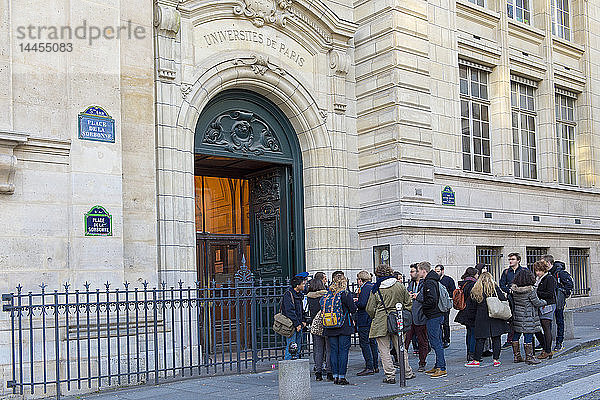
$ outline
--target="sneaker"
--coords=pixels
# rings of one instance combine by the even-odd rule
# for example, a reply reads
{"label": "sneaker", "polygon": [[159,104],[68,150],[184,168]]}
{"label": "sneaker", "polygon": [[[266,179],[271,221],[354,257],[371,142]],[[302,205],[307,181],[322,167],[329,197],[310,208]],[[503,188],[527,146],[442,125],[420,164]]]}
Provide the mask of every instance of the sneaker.
{"label": "sneaker", "polygon": [[405,378],[407,380],[412,379],[416,377],[416,373],[415,375],[413,371],[410,375],[406,375]]}
{"label": "sneaker", "polygon": [[499,367],[501,366],[501,362],[498,360],[494,360],[493,362],[493,366],[495,367]]}
{"label": "sneaker", "polygon": [[426,374],[433,374],[437,372],[438,370],[438,368],[434,368],[436,367],[432,368],[431,370],[425,371]]}
{"label": "sneaker", "polygon": [[425,368],[424,364],[422,367],[421,364],[418,368],[417,372],[425,372]]}
{"label": "sneaker", "polygon": [[322,374],[321,372],[317,372],[316,374],[315,372],[316,380],[317,381],[322,381],[323,379]]}
{"label": "sneaker", "polygon": [[469,362],[463,365],[465,365],[465,367],[480,367],[480,362],[475,360]]}
{"label": "sneaker", "polygon": [[443,344],[443,348],[448,348],[450,345],[450,343],[448,342],[444,343]]}
{"label": "sneaker", "polygon": [[327,374],[327,380],[330,381],[334,381],[334,378],[332,373],[330,372],[328,373]]}
{"label": "sneaker", "polygon": [[413,351],[413,355],[419,355],[419,354],[418,350],[414,350],[416,351]]}
{"label": "sneaker", "polygon": [[511,347],[512,347],[512,342],[510,342],[506,341],[502,346],[501,348],[504,349]]}
{"label": "sneaker", "polygon": [[553,350],[555,352],[559,352],[563,350],[564,350],[564,345],[561,343],[556,343],[556,344]]}
{"label": "sneaker", "polygon": [[447,375],[447,371],[445,370],[438,369],[435,373],[430,375],[431,378],[437,378],[446,377]]}
{"label": "sneaker", "polygon": [[349,382],[344,378],[339,378],[338,383],[336,384],[341,385],[349,385]]}
{"label": "sneaker", "polygon": [[383,383],[390,384],[396,384],[396,382],[395,378],[387,378],[387,377],[383,379]]}

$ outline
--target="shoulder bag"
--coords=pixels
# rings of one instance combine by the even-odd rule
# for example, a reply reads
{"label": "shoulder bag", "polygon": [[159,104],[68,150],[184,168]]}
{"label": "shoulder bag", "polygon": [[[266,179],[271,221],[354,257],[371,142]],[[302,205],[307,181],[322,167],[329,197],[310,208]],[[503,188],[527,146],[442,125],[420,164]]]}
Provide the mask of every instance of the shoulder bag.
{"label": "shoulder bag", "polygon": [[[293,334],[295,330],[292,320],[284,315],[281,311],[281,304],[280,307],[280,312],[275,315],[273,325],[273,331],[289,339]],[[292,296],[292,302],[294,305],[294,299],[292,294],[290,293],[291,298]]]}
{"label": "shoulder bag", "polygon": [[[399,334],[398,323],[398,316],[396,310],[389,311],[384,301],[380,290],[378,290],[378,293],[387,316],[387,328],[388,334]],[[407,332],[411,329],[412,325],[412,313],[405,309],[402,310],[403,328],[403,332]]]}
{"label": "shoulder bag", "polygon": [[508,301],[501,301],[498,297],[494,296],[492,297],[487,297],[486,301],[488,309],[488,313],[489,317],[502,320],[509,320],[512,316],[511,310]]}

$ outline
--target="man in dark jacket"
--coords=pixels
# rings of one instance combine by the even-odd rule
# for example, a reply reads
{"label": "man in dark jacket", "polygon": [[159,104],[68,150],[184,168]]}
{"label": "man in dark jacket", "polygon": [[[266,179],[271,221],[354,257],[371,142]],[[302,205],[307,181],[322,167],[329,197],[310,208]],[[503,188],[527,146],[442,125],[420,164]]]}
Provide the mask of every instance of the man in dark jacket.
{"label": "man in dark jacket", "polygon": [[302,330],[306,325],[303,309],[303,294],[305,283],[305,277],[295,276],[290,282],[291,287],[283,294],[281,305],[281,310],[282,314],[291,320],[295,329],[295,331],[290,338],[286,338],[286,346],[284,359],[288,360],[293,358],[289,351],[290,344],[294,342],[298,345],[298,350],[297,354],[300,354],[302,342]]}
{"label": "man in dark jacket", "polygon": [[571,294],[574,287],[573,281],[571,275],[566,271],[565,264],[560,261],[554,261],[553,255],[545,255],[541,258],[550,267],[549,274],[556,278],[557,284],[556,303],[555,318],[557,326],[557,336],[554,351],[560,351],[563,349],[564,331],[564,309],[566,305],[566,300]]}
{"label": "man in dark jacket", "polygon": [[[427,320],[426,325],[430,346],[434,349],[436,357],[435,366],[430,370],[426,372],[433,378],[438,378],[447,376],[446,365],[442,340],[442,331],[441,327],[444,317],[438,305],[440,297],[440,291],[439,276],[435,271],[431,269],[431,264],[427,262],[422,262],[418,264],[419,277],[424,278],[422,293],[423,295],[422,310]],[[412,296],[416,299],[416,294]]]}
{"label": "man in dark jacket", "polygon": [[[440,276],[440,282],[446,289],[451,299],[454,291],[456,288],[455,281],[449,276],[445,275],[444,266],[438,263],[435,268],[436,273]],[[445,348],[449,347],[450,343],[450,328],[449,321],[450,311],[444,313],[444,320],[442,326],[443,347]]]}
{"label": "man in dark jacket", "polygon": [[[520,270],[525,269],[520,265],[521,257],[519,253],[511,253],[508,255],[509,267],[504,270],[501,276],[499,284],[500,288],[507,295],[511,308],[513,303],[512,298],[510,291],[511,286],[515,276]],[[512,343],[514,334],[514,330],[511,322],[510,326],[509,331],[506,342],[502,346],[502,348],[507,348],[512,346]]]}
{"label": "man in dark jacket", "polygon": [[425,372],[426,358],[429,351],[429,345],[427,335],[426,322],[427,320],[422,311],[422,290],[424,280],[419,277],[417,263],[410,265],[410,273],[411,279],[407,288],[413,300],[413,304],[411,312],[413,320],[411,328],[407,333],[405,339],[405,347],[407,351],[412,339],[413,347],[418,353],[419,357],[419,365],[418,372]]}
{"label": "man in dark jacket", "polygon": [[357,373],[357,376],[371,375],[375,373],[379,372],[378,363],[378,347],[375,339],[369,339],[369,333],[371,325],[371,318],[367,313],[366,308],[373,286],[371,274],[366,271],[360,271],[357,276],[357,283],[359,287],[357,295],[356,305],[358,310],[356,316],[356,325],[359,337],[359,343],[365,363],[365,368],[361,371]]}

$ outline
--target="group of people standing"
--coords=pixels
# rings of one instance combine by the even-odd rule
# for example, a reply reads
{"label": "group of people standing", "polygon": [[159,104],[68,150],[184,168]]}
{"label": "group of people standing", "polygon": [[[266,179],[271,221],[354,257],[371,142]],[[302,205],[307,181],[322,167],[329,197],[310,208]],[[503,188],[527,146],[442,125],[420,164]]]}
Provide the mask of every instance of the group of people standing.
{"label": "group of people standing", "polygon": [[[513,347],[514,362],[538,363],[543,359],[552,357],[552,318],[557,320],[557,336],[554,351],[561,350],[564,336],[564,305],[573,288],[572,280],[562,264],[547,254],[533,265],[533,271],[520,265],[521,256],[512,252],[508,257],[510,265],[502,274],[498,285],[483,263],[466,269],[457,288],[452,278],[444,274],[444,267],[438,264],[434,269],[428,261],[410,265],[410,281],[406,287],[391,267],[384,265],[377,266],[374,283],[370,272],[362,271],[357,275],[357,293],[348,291],[348,280],[343,271],[334,271],[330,285],[324,273],[318,271],[309,282],[307,273],[300,273],[292,279],[290,289],[283,294],[281,312],[292,321],[295,329],[291,337],[286,338],[285,359],[293,358],[288,348],[292,342],[301,347],[303,331],[309,327],[312,338],[316,381],[326,379],[340,385],[347,385],[347,365],[352,333],[357,332],[365,366],[356,376],[364,376],[379,373],[379,359],[385,375],[383,383],[395,384],[396,368],[400,362],[404,363],[406,380],[416,376],[408,363],[408,349],[411,344],[419,359],[418,372],[426,372],[432,379],[447,376],[444,350],[450,344],[450,306],[459,310],[454,320],[466,327],[466,367],[481,367],[482,358],[490,348],[494,367],[500,366],[500,353],[502,347]],[[404,351],[400,351],[399,335],[389,329],[388,314],[395,312],[397,302],[410,313],[410,326],[404,337]],[[498,318],[489,308],[489,298],[508,303],[510,308],[509,317]],[[426,371],[426,359],[432,349],[435,354],[435,365]],[[542,346],[542,353],[535,357],[533,340],[534,335]],[[520,336],[524,336],[524,359],[521,354]],[[322,318],[336,315],[336,324]],[[502,334],[508,334],[506,344],[501,345]],[[402,352],[405,359],[397,360]]]}

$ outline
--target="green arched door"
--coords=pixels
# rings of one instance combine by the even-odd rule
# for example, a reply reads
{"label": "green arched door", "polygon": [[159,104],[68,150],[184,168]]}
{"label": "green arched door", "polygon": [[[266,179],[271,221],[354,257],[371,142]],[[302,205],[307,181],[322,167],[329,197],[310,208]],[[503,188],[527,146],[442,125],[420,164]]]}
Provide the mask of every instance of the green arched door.
{"label": "green arched door", "polygon": [[211,100],[201,112],[195,131],[195,173],[196,183],[201,178],[202,183],[196,185],[197,212],[196,225],[198,248],[199,278],[203,280],[223,281],[231,278],[231,274],[241,263],[241,256],[245,257],[255,276],[268,279],[289,277],[305,269],[304,258],[304,243],[302,169],[301,153],[297,137],[287,117],[269,100],[253,92],[241,90],[229,90],[221,93]]}

